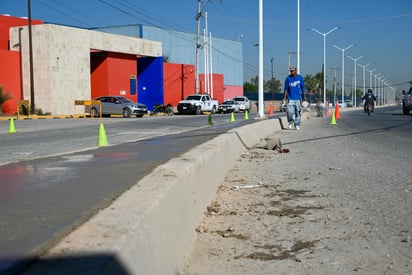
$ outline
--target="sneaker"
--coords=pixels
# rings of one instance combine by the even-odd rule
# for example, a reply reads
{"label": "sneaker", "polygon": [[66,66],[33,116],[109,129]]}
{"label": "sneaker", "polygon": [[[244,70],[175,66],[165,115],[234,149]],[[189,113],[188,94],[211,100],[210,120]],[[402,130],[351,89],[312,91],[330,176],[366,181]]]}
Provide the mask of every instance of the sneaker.
{"label": "sneaker", "polygon": [[292,129],[293,125],[294,124],[290,123],[289,122],[288,129]]}
{"label": "sneaker", "polygon": [[296,130],[300,130],[300,126],[297,125],[295,126]]}

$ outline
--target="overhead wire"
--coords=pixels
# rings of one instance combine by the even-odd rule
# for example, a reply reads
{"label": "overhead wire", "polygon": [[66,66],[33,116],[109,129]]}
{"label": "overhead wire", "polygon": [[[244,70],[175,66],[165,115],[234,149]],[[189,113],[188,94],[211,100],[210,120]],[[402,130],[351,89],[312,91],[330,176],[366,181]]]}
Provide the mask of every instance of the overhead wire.
{"label": "overhead wire", "polygon": [[[129,1],[123,0],[114,0],[115,4],[109,2],[104,0],[96,0],[99,2],[115,11],[128,16],[136,20],[136,22],[140,22],[154,27],[159,28],[178,38],[193,44],[195,43],[195,38],[189,38],[181,32],[192,33],[186,26],[182,26],[167,19],[161,18]],[[58,14],[68,18],[71,20],[89,28],[95,28],[95,26],[74,16],[72,16],[63,10],[69,10],[74,14],[82,15],[90,19],[90,15],[82,13],[82,12],[62,3],[59,3],[59,8],[54,7],[42,0],[33,0],[37,3]],[[231,50],[224,51],[218,48],[214,45],[212,45],[212,49],[221,55],[230,59],[247,67],[258,68],[253,65],[244,63],[243,60],[236,57],[230,54]],[[203,7],[205,10],[212,1],[208,1]],[[167,45],[170,47],[179,47],[175,45]],[[182,44],[180,47],[184,47],[187,46]],[[175,30],[173,29],[179,29],[184,31]],[[164,27],[168,25],[168,29]]]}
{"label": "overhead wire", "polygon": [[[69,15],[61,10],[61,8],[59,9],[53,7],[45,3],[41,0],[35,0],[35,2],[55,12],[76,22],[80,23],[89,27],[92,27],[92,25],[91,25],[86,22]],[[70,7],[65,6],[65,8],[70,9]],[[74,11],[74,10],[72,8],[72,11]],[[77,12],[79,11],[75,11],[76,13]]]}

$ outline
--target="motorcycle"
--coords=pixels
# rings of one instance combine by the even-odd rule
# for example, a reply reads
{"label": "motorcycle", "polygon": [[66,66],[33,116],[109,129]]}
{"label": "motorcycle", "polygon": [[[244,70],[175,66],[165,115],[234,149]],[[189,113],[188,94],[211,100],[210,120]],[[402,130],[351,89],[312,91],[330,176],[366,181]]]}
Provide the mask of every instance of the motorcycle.
{"label": "motorcycle", "polygon": [[367,102],[365,107],[365,111],[368,115],[369,117],[372,111],[373,113],[373,104],[371,102]]}
{"label": "motorcycle", "polygon": [[173,106],[170,104],[165,105],[161,104],[155,104],[153,110],[152,115],[158,115],[159,113],[163,113],[169,116],[173,116],[174,114]]}

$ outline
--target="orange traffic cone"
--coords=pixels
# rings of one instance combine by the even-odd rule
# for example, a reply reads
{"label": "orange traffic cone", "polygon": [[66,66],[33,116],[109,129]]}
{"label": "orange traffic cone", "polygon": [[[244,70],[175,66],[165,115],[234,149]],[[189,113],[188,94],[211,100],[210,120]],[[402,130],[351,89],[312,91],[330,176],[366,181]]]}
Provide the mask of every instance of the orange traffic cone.
{"label": "orange traffic cone", "polygon": [[272,103],[270,103],[269,110],[269,114],[267,115],[272,116],[273,114],[273,108]]}
{"label": "orange traffic cone", "polygon": [[335,118],[339,120],[341,118],[339,109],[339,105],[337,101],[335,111]]}

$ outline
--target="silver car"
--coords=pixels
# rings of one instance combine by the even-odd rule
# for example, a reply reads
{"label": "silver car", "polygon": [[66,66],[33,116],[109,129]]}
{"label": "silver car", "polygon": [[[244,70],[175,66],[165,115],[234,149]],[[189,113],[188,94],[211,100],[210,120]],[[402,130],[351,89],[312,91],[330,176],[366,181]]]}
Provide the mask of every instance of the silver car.
{"label": "silver car", "polygon": [[243,111],[250,111],[250,103],[249,99],[245,96],[237,96],[232,99],[238,102],[240,106],[240,110]]}
{"label": "silver car", "polygon": [[[137,117],[141,117],[148,113],[148,109],[146,105],[142,103],[133,102],[133,101],[127,98],[120,96],[104,96],[93,99],[101,101],[102,106],[102,116],[109,116],[113,114],[117,115],[121,115],[126,118],[131,117],[129,116],[134,115]],[[94,105],[92,106],[86,106],[86,112],[90,113],[90,115],[96,117],[100,116],[100,110],[99,106]]]}

